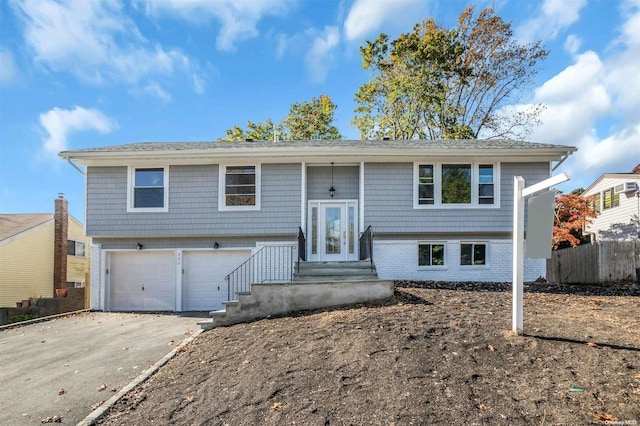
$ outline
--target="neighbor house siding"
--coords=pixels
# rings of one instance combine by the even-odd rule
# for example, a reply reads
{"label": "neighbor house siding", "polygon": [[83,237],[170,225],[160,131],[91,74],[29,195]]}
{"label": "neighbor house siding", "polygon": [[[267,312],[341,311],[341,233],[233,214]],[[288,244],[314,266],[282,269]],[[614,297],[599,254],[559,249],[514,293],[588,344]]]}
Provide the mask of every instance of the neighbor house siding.
{"label": "neighbor house siding", "polygon": [[10,241],[0,244],[0,307],[15,307],[17,302],[30,297],[53,297],[53,260],[54,222],[50,222],[34,230],[28,231]]}
{"label": "neighbor house siding", "polygon": [[85,255],[82,257],[69,255],[67,258],[67,282],[85,282],[86,275],[89,271],[90,247],[91,243],[90,239],[85,237],[83,226],[73,218],[69,217],[68,226],[68,239],[85,243]]}
{"label": "neighbor house siding", "polygon": [[307,196],[308,200],[323,200],[330,199],[329,189],[333,186],[336,189],[333,199],[358,199],[359,193],[359,166],[333,166],[333,181],[331,166],[311,166],[307,168]]}
{"label": "neighbor house siding", "polygon": [[365,163],[365,203],[364,212],[365,226],[372,225],[376,233],[415,234],[464,233],[486,234],[491,233],[507,233],[512,231],[513,185],[513,176],[517,175],[525,177],[527,186],[548,178],[549,172],[549,163],[500,163],[500,208],[436,208],[414,209],[413,190],[413,163]]}
{"label": "neighbor house siding", "polygon": [[[640,207],[640,199],[636,196],[635,192],[619,193],[619,206],[607,209],[601,209],[600,213],[586,228],[586,232],[592,234],[596,234],[596,239],[635,239],[637,232],[636,227],[632,225],[632,217],[638,214]],[[599,182],[583,194],[584,197],[593,196],[597,196],[599,201],[602,192],[609,189],[627,182],[635,182],[640,186],[640,177],[631,175],[627,177],[615,178],[605,177]]]}
{"label": "neighbor house siding", "polygon": [[219,165],[169,166],[169,211],[160,213],[127,212],[127,167],[89,167],[87,171],[87,236],[175,236],[262,235],[295,234],[300,221],[301,174],[299,164],[263,164],[261,168],[261,210],[249,211],[218,211]]}

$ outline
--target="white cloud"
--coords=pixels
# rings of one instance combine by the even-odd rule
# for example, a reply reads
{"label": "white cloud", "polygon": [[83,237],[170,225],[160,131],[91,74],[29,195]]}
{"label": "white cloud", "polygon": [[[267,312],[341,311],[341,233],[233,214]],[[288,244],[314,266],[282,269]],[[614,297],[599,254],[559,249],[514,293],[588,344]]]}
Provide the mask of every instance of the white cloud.
{"label": "white cloud", "polygon": [[172,98],[170,94],[166,92],[160,84],[154,81],[152,81],[139,88],[135,88],[130,91],[130,93],[140,96],[143,95],[155,97],[159,99],[165,103],[171,102]]}
{"label": "white cloud", "polygon": [[326,78],[329,68],[333,61],[333,49],[339,44],[340,38],[338,27],[330,26],[332,27],[325,27],[324,31],[317,36],[315,38],[310,49],[305,57],[305,62],[313,82],[323,82]]}
{"label": "white cloud", "polygon": [[199,95],[203,95],[205,92],[205,80],[200,76],[196,74],[193,74],[192,79],[195,93]]}
{"label": "white cloud", "polygon": [[0,47],[0,84],[5,85],[10,84],[17,80],[18,74],[12,52],[8,49]]}
{"label": "white cloud", "polygon": [[575,56],[579,51],[582,45],[582,39],[575,34],[571,34],[566,37],[563,47],[567,52]]}
{"label": "white cloud", "polygon": [[160,45],[150,45],[140,33],[134,21],[125,14],[119,1],[25,0],[13,3],[24,24],[24,37],[27,44],[33,51],[37,62],[53,70],[70,72],[82,81],[95,84],[106,82],[125,82],[129,84],[135,84],[149,75],[171,75],[177,68],[189,68],[189,59],[177,50],[166,50]]}
{"label": "white cloud", "polygon": [[369,0],[356,0],[349,11],[346,19],[344,23],[344,30],[345,36],[348,41],[358,41],[378,31],[384,24],[386,32],[389,27],[396,28],[410,29],[421,17],[427,11],[430,2],[423,0],[399,0],[391,1]]}
{"label": "white cloud", "polygon": [[580,12],[586,5],[587,0],[545,0],[542,6],[540,14],[526,21],[516,29],[517,38],[526,43],[541,39],[545,40],[556,38],[561,31],[570,26],[578,20]]}
{"label": "white cloud", "polygon": [[532,139],[541,142],[564,144],[578,147],[578,151],[563,164],[562,170],[577,178],[571,183],[574,187],[588,185],[602,173],[611,172],[630,171],[637,163],[640,156],[640,99],[637,95],[640,91],[640,42],[637,31],[629,31],[630,27],[640,23],[640,0],[633,3],[628,2],[622,10],[623,23],[619,29],[619,37],[602,55],[589,51],[574,55],[574,63],[543,84],[535,93],[535,101],[545,104],[546,108],[541,117],[543,124],[534,131]]}
{"label": "white cloud", "polygon": [[259,36],[257,27],[258,22],[266,16],[281,16],[285,14],[293,0],[253,0],[249,1],[223,0],[212,1],[208,0],[165,0],[161,1],[143,0],[148,14],[164,14],[172,17],[176,15],[193,22],[207,22],[211,19],[218,21],[221,25],[216,41],[216,47],[223,51],[234,51],[238,42]]}
{"label": "white cloud", "polygon": [[68,150],[68,139],[71,134],[82,131],[96,131],[104,134],[109,133],[117,127],[116,123],[109,118],[97,109],[87,109],[77,106],[72,110],[68,110],[55,107],[47,112],[40,114],[39,119],[41,127],[49,134],[43,138],[43,151],[46,157],[55,157],[60,151]]}

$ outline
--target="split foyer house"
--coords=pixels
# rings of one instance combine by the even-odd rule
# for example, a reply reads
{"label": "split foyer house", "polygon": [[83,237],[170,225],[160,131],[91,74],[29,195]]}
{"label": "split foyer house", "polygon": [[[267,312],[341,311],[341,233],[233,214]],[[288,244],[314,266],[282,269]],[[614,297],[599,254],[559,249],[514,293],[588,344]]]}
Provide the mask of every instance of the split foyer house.
{"label": "split foyer house", "polygon": [[[261,256],[257,266],[271,268],[274,277],[250,278],[263,282],[280,280],[282,270],[295,270],[298,262],[345,262],[367,258],[368,241],[372,241],[372,259],[380,279],[393,279],[502,282],[511,280],[512,250],[513,176],[524,176],[528,186],[551,176],[552,166],[576,150],[572,147],[504,140],[392,141],[341,141],[271,141],[171,143],[141,143],[66,151],[59,156],[84,167],[86,186],[86,233],[92,240],[91,308],[103,310],[158,310],[179,311],[219,309],[223,302],[238,297],[226,277],[264,247],[294,246],[297,253],[289,257],[278,254]],[[526,260],[525,281],[545,276],[545,260]]]}
{"label": "split foyer house", "polygon": [[630,173],[606,173],[602,175],[583,192],[582,197],[594,197],[593,206],[598,215],[586,228],[585,233],[592,235],[592,241],[617,240],[637,240],[640,236],[640,226],[637,221],[640,214],[640,164]]}
{"label": "split foyer house", "polygon": [[67,201],[61,196],[55,200],[55,212],[40,214],[0,214],[0,307],[15,307],[17,302],[34,297],[53,297],[55,288],[80,287],[85,284],[85,278],[89,270],[89,239],[85,238],[82,224],[68,214]]}

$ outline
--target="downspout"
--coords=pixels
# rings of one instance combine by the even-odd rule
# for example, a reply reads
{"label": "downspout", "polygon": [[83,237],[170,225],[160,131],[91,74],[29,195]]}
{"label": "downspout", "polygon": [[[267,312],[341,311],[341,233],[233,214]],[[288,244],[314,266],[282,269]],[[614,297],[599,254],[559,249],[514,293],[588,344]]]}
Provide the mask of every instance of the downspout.
{"label": "downspout", "polygon": [[73,167],[80,173],[83,175],[85,175],[85,174],[76,164],[72,162],[70,158],[67,157],[66,159],[69,164]]}
{"label": "downspout", "polygon": [[571,152],[567,152],[557,164],[552,168],[552,172],[556,170],[571,154]]}

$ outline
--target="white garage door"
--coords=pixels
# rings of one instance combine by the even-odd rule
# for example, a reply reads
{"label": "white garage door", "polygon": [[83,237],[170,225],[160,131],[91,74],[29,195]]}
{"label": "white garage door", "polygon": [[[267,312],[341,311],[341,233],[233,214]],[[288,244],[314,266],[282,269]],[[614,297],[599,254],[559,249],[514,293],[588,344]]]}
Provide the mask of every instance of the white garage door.
{"label": "white garage door", "polygon": [[214,252],[192,251],[185,251],[183,256],[184,262],[183,289],[183,310],[188,311],[203,311],[223,309],[223,302],[228,300],[228,291],[225,276],[231,272],[250,257],[250,250],[220,250]]}
{"label": "white garage door", "polygon": [[110,254],[110,261],[109,280],[110,310],[117,311],[175,311],[175,264],[173,251],[142,251],[140,252],[115,252]]}

